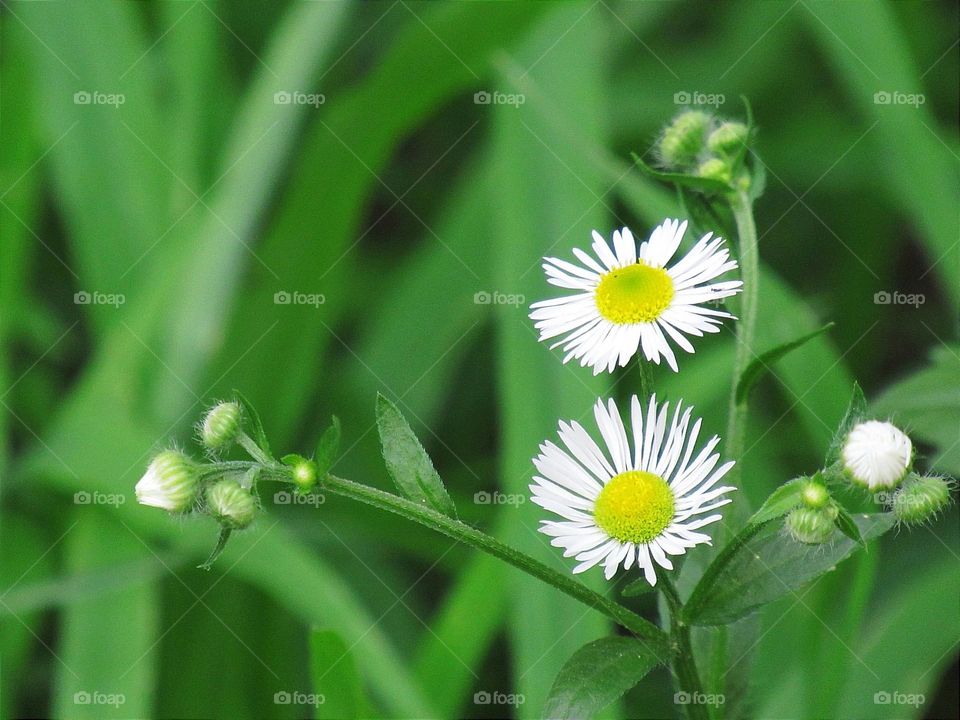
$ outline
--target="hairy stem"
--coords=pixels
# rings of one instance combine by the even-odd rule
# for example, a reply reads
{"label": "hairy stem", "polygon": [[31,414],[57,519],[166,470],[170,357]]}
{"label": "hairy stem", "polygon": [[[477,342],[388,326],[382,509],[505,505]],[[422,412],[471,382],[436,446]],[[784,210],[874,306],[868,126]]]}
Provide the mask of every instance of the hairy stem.
{"label": "hairy stem", "polygon": [[683,619],[682,605],[675,587],[670,579],[664,575],[662,579],[663,593],[670,611],[671,666],[679,692],[686,695],[687,702],[683,706],[688,720],[709,720],[709,714],[703,702],[705,696],[695,661],[692,645],[690,628]]}
{"label": "hairy stem", "polygon": [[321,484],[324,489],[402,516],[493,556],[555,587],[559,590],[602,613],[640,638],[648,641],[651,650],[666,662],[668,655],[668,644],[666,635],[654,625],[624,606],[605,597],[523,553],[468,525],[422,505],[387,492],[329,474]]}

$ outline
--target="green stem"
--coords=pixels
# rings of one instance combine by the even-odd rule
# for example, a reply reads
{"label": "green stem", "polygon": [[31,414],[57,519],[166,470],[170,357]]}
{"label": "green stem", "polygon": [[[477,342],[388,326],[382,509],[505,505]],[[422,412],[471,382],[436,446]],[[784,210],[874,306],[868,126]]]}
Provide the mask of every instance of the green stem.
{"label": "green stem", "polygon": [[237,433],[237,442],[254,460],[263,465],[274,466],[275,462],[257,445],[255,441],[242,431]]}
{"label": "green stem", "polygon": [[641,356],[638,361],[638,365],[640,374],[639,379],[639,396],[644,406],[648,402],[654,391],[652,368],[649,362]]}
{"label": "green stem", "polygon": [[594,608],[639,637],[650,642],[652,652],[666,660],[668,649],[667,637],[660,629],[629,609],[589,589],[581,584],[486,534],[468,525],[422,505],[387,492],[328,474],[322,485],[324,489],[399,515],[423,525],[493,556],[551,585],[588,606]]}
{"label": "green stem", "polygon": [[671,666],[679,691],[686,694],[688,701],[683,707],[689,720],[709,720],[709,713],[703,701],[706,697],[700,679],[693,653],[690,628],[683,619],[682,605],[675,587],[670,579],[664,576],[661,580],[663,584],[663,594],[670,610]]}
{"label": "green stem", "polygon": [[[738,403],[736,397],[736,385],[753,357],[758,304],[759,276],[759,258],[756,228],[752,212],[751,201],[745,193],[740,192],[730,201],[736,224],[739,244],[739,261],[743,290],[741,294],[741,306],[737,327],[735,364],[729,399],[728,423],[725,441],[726,456],[738,462],[725,479],[736,485],[741,473],[742,457],[745,447],[747,412],[747,400]],[[736,504],[740,515],[746,516],[749,510],[742,495]]]}

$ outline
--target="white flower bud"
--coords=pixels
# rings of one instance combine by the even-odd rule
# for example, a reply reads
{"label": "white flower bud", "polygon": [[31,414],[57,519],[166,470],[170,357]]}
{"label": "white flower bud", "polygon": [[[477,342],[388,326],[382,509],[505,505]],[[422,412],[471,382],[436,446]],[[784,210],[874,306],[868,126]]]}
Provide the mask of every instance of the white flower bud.
{"label": "white flower bud", "polygon": [[855,425],[845,439],[841,453],[842,464],[847,475],[854,483],[865,487],[871,491],[894,488],[899,485],[908,472],[912,457],[912,443],[904,433],[889,422],[867,421]]}
{"label": "white flower bud", "polygon": [[239,405],[233,402],[224,402],[218,404],[209,411],[202,422],[201,435],[203,444],[214,451],[223,448],[235,439],[239,430],[241,411]]}
{"label": "white flower bud", "polygon": [[175,450],[166,450],[157,455],[152,461],[143,477],[136,483],[135,490],[138,502],[142,504],[167,510],[171,512],[182,512],[190,509],[196,499],[198,479],[194,464],[188,457]]}

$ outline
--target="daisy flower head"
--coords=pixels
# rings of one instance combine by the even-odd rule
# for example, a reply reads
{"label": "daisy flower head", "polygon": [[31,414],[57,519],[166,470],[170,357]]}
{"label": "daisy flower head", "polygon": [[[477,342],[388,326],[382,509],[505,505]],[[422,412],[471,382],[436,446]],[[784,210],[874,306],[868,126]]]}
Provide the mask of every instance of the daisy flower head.
{"label": "daisy flower head", "polygon": [[598,399],[593,412],[606,449],[602,449],[577,421],[559,423],[559,436],[564,448],[548,440],[540,446],[540,453],[533,461],[538,473],[530,486],[533,502],[562,519],[541,521],[540,531],[552,537],[551,545],[563,548],[565,557],[575,556],[579,563],[572,571],[578,574],[602,562],[606,579],[611,579],[620,567],[628,571],[635,562],[651,585],[657,584],[656,568],[673,569],[669,556],[679,556],[697,545],[712,542],[709,535],[696,531],[722,518],[713,511],[732,501],[724,496],[737,488],[717,485],[734,464],[733,460],[717,466],[721,456],[714,451],[721,439],[714,435],[697,453],[697,445],[702,422],[699,418],[692,422],[692,407],[683,408],[678,401],[671,417],[669,403],[658,404],[654,395],[645,412],[637,395],[630,401],[630,431],[625,427],[615,401]]}
{"label": "daisy flower head", "polygon": [[582,366],[592,366],[595,375],[625,365],[641,349],[645,358],[659,364],[662,357],[675,372],[679,369],[671,342],[691,354],[695,350],[687,337],[719,332],[721,321],[734,315],[704,305],[741,292],[742,282],[738,280],[710,282],[720,275],[737,268],[721,238],[706,234],[681,258],[668,266],[676,253],[687,227],[687,222],[667,219],[638,248],[628,227],[614,232],[612,248],[598,232],[593,232],[592,256],[577,247],[573,251],[580,265],[550,257],[544,258],[543,266],[550,284],[576,291],[572,294],[534,303],[530,312],[541,341],[560,337],[551,347],[564,346],[564,362],[577,358]]}
{"label": "daisy flower head", "polygon": [[890,422],[871,420],[859,423],[852,428],[845,439],[841,452],[841,460],[846,474],[854,483],[873,491],[884,489],[891,489],[899,485],[907,474],[911,464],[913,448],[909,437]]}

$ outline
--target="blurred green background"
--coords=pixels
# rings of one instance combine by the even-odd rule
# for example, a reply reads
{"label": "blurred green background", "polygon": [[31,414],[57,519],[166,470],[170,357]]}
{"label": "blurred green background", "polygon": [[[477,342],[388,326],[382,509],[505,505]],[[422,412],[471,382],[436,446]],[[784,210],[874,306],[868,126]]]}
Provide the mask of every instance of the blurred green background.
{"label": "blurred green background", "polygon": [[[759,130],[756,152],[768,169],[768,189],[756,208],[763,268],[758,352],[835,319],[835,329],[781,362],[755,395],[742,488],[754,505],[783,480],[817,469],[857,377],[880,415],[896,417],[920,446],[922,468],[960,476],[960,252],[957,5],[944,2],[390,2],[79,2],[2,2],[0,230],[0,716],[287,718],[342,715],[351,667],[361,676],[364,715],[399,717],[537,717],[559,667],[583,643],[612,631],[605,620],[546,586],[420,527],[332,497],[320,505],[281,505],[263,489],[264,514],[207,573],[194,568],[213,546],[217,527],[207,518],[179,521],[135,503],[132,490],[154,452],[172,443],[195,451],[192,426],[210,403],[238,388],[259,407],[275,450],[309,453],[333,412],[344,421],[339,475],[388,488],[372,421],[377,390],[396,400],[421,435],[464,518],[562,570],[572,567],[535,530],[541,512],[524,498],[538,443],[555,432],[557,419],[586,417],[598,393],[629,394],[636,377],[597,378],[537,342],[525,306],[550,294],[538,258],[587,244],[590,231],[630,225],[639,236],[677,209],[672,192],[630,169],[630,150],[650,159],[658,129],[686,104],[740,118],[747,95]],[[754,698],[746,717],[956,717],[960,579],[957,509],[926,528],[892,534],[804,590],[767,608],[748,674]],[[680,359],[681,374],[657,370],[658,392],[695,402],[711,433],[723,430],[733,346],[729,328]],[[670,675],[661,667],[607,713],[612,717],[674,717]],[[311,672],[310,630],[334,630],[323,637],[331,671]],[[883,302],[882,292],[924,296],[922,303]],[[896,704],[896,693],[924,695],[920,705]],[[651,618],[657,610],[650,595],[637,606]],[[599,570],[584,581],[604,588]]]}

